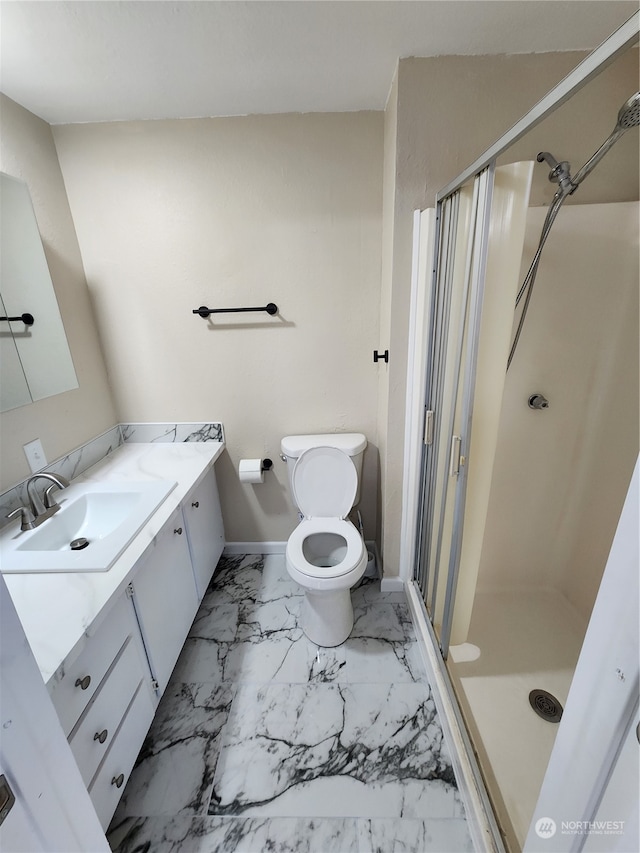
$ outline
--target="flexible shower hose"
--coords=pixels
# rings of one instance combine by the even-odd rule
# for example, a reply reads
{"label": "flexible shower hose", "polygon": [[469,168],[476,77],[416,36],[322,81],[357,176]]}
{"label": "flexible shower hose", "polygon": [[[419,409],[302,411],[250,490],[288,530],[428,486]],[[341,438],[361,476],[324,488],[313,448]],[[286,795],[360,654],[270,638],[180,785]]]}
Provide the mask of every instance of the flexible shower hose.
{"label": "flexible shower hose", "polygon": [[528,272],[516,298],[516,308],[526,293],[525,300],[509,355],[507,365],[507,371],[515,354],[520,336],[525,320],[531,297],[543,248],[555,218],[566,198],[570,193],[559,189],[556,193],[547,213],[536,252]]}

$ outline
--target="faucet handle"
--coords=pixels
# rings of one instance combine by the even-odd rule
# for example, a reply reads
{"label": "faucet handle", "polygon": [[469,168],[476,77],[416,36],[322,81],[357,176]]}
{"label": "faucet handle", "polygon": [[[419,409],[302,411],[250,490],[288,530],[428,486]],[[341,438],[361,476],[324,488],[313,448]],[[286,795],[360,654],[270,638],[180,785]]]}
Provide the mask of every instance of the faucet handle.
{"label": "faucet handle", "polygon": [[[52,491],[57,488],[62,488],[57,483],[53,483],[44,491],[44,503],[45,509],[49,509],[54,507],[59,506]],[[68,482],[65,484],[68,485]]]}
{"label": "faucet handle", "polygon": [[32,511],[29,507],[21,506],[9,513],[6,517],[10,519],[19,514],[21,518],[21,530],[24,531],[29,530],[34,528],[35,517]]}

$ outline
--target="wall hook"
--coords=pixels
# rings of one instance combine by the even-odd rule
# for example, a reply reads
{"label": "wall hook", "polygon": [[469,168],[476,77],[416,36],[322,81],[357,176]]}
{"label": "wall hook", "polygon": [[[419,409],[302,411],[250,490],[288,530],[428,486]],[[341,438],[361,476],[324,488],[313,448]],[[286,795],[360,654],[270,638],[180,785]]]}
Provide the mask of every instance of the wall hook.
{"label": "wall hook", "polygon": [[386,350],[382,353],[380,353],[376,350],[374,350],[373,355],[373,360],[375,364],[382,359],[387,364],[389,360],[389,352],[390,351]]}

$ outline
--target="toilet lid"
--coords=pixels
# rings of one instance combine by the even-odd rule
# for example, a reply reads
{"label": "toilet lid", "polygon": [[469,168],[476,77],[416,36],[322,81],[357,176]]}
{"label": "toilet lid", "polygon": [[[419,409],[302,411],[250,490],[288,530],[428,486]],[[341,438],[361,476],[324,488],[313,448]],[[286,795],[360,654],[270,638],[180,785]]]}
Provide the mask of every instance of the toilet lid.
{"label": "toilet lid", "polygon": [[357,471],[349,456],[339,449],[330,447],[315,447],[303,452],[298,458],[292,476],[292,486],[296,504],[307,518],[322,517],[345,518],[353,506],[357,490]]}

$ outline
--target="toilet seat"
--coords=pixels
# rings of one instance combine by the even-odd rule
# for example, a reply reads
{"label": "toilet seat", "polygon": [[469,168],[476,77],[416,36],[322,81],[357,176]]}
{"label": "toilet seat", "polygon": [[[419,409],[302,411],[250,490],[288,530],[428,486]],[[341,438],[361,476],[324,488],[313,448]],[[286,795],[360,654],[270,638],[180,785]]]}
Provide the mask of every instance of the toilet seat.
{"label": "toilet seat", "polygon": [[292,476],[292,488],[296,504],[307,519],[322,517],[345,519],[352,507],[357,491],[358,479],[355,467],[348,455],[334,447],[322,446],[308,449],[300,455],[295,465]]}
{"label": "toilet seat", "polygon": [[[286,550],[287,558],[297,571],[306,578],[323,579],[339,578],[359,568],[363,558],[364,544],[360,533],[346,517],[353,505],[357,489],[357,472],[350,458],[343,451],[333,447],[323,446],[308,449],[300,455],[293,471],[292,484],[295,500],[305,517],[289,538]],[[314,550],[314,543],[310,542],[310,537],[317,536],[321,543],[322,534],[327,534],[329,551],[339,543],[330,541],[332,536],[343,537],[345,551],[341,560],[333,565],[319,565],[308,559],[309,553]],[[321,552],[317,551],[318,560],[322,558]],[[305,543],[309,545],[305,555]]]}
{"label": "toilet seat", "polygon": [[[286,549],[286,557],[299,573],[309,578],[324,579],[337,578],[350,573],[359,567],[365,554],[365,548],[361,535],[351,522],[340,518],[332,518],[322,517],[303,520],[293,532],[288,541]],[[329,566],[320,566],[310,563],[305,556],[303,549],[306,541],[311,535],[324,533],[333,534],[343,537],[346,543],[346,550],[343,559],[335,565]]]}

